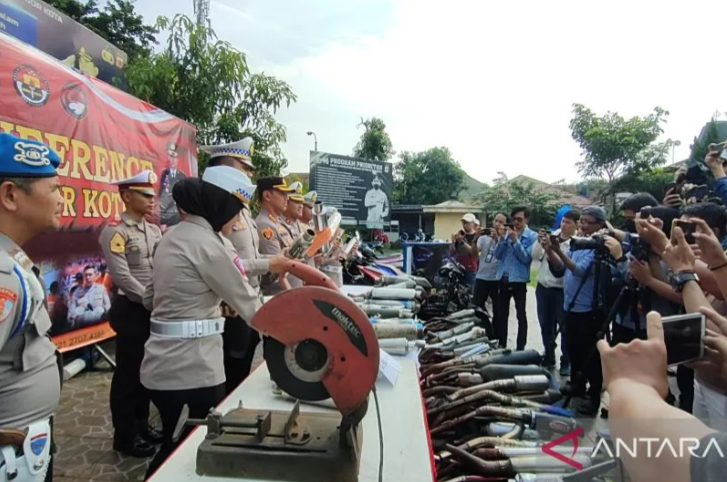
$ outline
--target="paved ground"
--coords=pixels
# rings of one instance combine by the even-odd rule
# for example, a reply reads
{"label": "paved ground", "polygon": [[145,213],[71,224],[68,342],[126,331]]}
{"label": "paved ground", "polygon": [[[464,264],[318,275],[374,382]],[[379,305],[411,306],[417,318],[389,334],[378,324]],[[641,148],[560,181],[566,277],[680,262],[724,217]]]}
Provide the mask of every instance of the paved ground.
{"label": "paved ground", "polygon": [[[100,364],[101,371],[86,371],[70,380],[64,385],[60,407],[56,415],[56,440],[59,450],[55,464],[55,482],[119,482],[143,480],[148,461],[143,459],[134,459],[121,456],[112,450],[112,433],[111,418],[108,403],[111,375],[106,364]],[[530,288],[527,301],[529,326],[527,347],[542,351],[541,335],[536,314],[534,289]],[[517,332],[517,324],[513,305],[510,316],[509,346],[514,346]],[[596,429],[605,426],[605,422],[599,419],[596,423]],[[103,346],[113,353],[113,342]],[[589,433],[594,434],[592,428]]]}

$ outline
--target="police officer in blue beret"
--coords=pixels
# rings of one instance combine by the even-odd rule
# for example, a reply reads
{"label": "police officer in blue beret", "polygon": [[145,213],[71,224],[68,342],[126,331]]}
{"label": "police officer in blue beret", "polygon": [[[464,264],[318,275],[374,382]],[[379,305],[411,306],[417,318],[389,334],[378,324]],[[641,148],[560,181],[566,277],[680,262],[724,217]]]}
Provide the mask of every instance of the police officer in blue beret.
{"label": "police officer in blue beret", "polygon": [[60,158],[54,151],[44,144],[3,133],[0,137],[0,480],[13,480],[17,482],[52,481],[51,436],[52,416],[59,402],[61,381],[59,366],[59,356],[54,345],[47,334],[51,327],[51,321],[45,305],[45,292],[38,269],[23,251],[22,246],[38,234],[60,228],[62,201],[59,181],[56,170],[60,163]]}

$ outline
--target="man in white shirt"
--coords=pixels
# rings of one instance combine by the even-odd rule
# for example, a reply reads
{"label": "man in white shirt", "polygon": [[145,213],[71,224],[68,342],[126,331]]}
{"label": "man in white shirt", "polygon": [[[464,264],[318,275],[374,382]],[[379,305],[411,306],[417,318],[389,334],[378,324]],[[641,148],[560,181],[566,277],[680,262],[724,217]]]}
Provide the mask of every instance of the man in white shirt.
{"label": "man in white shirt", "polygon": [[[547,231],[541,230],[538,235],[539,240],[533,247],[532,256],[534,263],[538,263],[538,284],[536,290],[537,311],[545,353],[543,363],[544,367],[556,367],[555,352],[557,344],[555,338],[559,325],[561,329],[561,340],[562,354],[560,362],[560,375],[565,376],[570,376],[570,363],[565,343],[563,303],[563,276],[558,277],[554,275],[550,267],[546,250],[550,249],[547,243],[545,249],[542,241],[543,237],[548,236]],[[576,233],[580,212],[574,209],[565,213],[560,224],[560,229],[549,235],[560,244],[561,250],[565,251],[569,250],[570,238]]]}
{"label": "man in white shirt", "polygon": [[[479,258],[479,265],[475,280],[473,301],[477,307],[484,309],[488,298],[491,298],[492,306],[491,320],[495,320],[499,315],[499,283],[497,275],[499,261],[494,254],[495,248],[505,234],[505,226],[509,217],[504,213],[497,213],[493,220],[492,228],[485,229],[472,248],[473,256]],[[488,336],[493,339],[494,333],[490,333],[492,326],[485,326]]]}

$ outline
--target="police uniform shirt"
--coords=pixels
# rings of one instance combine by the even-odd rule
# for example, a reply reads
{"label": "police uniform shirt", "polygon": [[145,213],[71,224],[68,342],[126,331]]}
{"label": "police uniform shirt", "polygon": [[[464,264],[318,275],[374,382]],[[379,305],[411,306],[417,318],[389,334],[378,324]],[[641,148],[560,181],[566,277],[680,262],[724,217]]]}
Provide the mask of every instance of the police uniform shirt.
{"label": "police uniform shirt", "polygon": [[257,225],[260,236],[260,253],[268,255],[277,255],[289,248],[293,241],[289,230],[284,226],[279,217],[271,213],[265,209],[261,209],[255,221]]}
{"label": "police uniform shirt", "polygon": [[[221,317],[220,305],[222,300],[237,311],[244,320],[250,320],[261,305],[257,294],[247,281],[246,269],[229,240],[214,231],[206,220],[198,216],[190,215],[159,241],[154,258],[156,268],[144,296],[144,306],[152,310],[151,319],[157,321],[175,321],[208,320]],[[164,338],[152,333],[145,346],[145,355],[141,367],[141,382],[146,388],[156,390],[178,390],[211,387],[225,382],[222,334],[193,339]]]}
{"label": "police uniform shirt", "polygon": [[260,276],[264,275],[269,272],[270,261],[268,256],[260,255],[260,238],[257,226],[251,215],[250,210],[244,207],[240,214],[240,218],[233,228],[233,232],[226,236],[231,242],[244,264],[250,284],[254,288],[259,292]]}
{"label": "police uniform shirt", "polygon": [[299,225],[297,220],[293,220],[291,219],[285,218],[282,224],[288,231],[293,241],[300,236],[302,232]]}
{"label": "police uniform shirt", "polygon": [[138,222],[134,220],[126,213],[122,213],[120,223],[105,227],[101,234],[99,241],[101,247],[114,283],[119,288],[119,294],[125,296],[134,302],[141,303],[145,288],[151,279],[152,271],[152,259],[155,247],[162,237],[161,228],[144,220]]}
{"label": "police uniform shirt", "polygon": [[[45,305],[45,292],[38,275],[39,271],[21,249],[9,238],[0,233],[0,428],[10,428],[25,430],[30,424],[49,417],[58,405],[60,397],[60,378],[55,346],[47,336],[51,326],[51,321]],[[25,307],[25,316],[23,321],[23,307]]]}

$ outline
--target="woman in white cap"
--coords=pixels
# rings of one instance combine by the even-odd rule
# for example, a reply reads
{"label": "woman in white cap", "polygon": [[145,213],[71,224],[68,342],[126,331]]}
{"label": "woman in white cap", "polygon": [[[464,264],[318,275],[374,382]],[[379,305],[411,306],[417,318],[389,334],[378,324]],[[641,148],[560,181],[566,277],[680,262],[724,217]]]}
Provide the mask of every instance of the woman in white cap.
{"label": "woman in white cap", "polygon": [[216,406],[225,395],[225,374],[223,364],[223,341],[224,319],[221,315],[220,304],[223,300],[247,320],[251,320],[261,303],[248,281],[244,265],[224,235],[230,232],[237,221],[244,199],[251,199],[255,188],[245,174],[226,166],[207,168],[202,179],[185,179],[175,185],[173,192],[175,202],[186,214],[186,218],[158,243],[154,258],[154,271],[144,297],[144,304],[151,312],[151,335],[145,346],[145,354],[141,369],[141,382],[150,392],[151,399],[159,411],[164,429],[164,444],[149,468],[147,475],[151,475],[179,444],[172,441],[172,436],[183,406],[188,404],[191,418],[204,418],[212,407]]}

